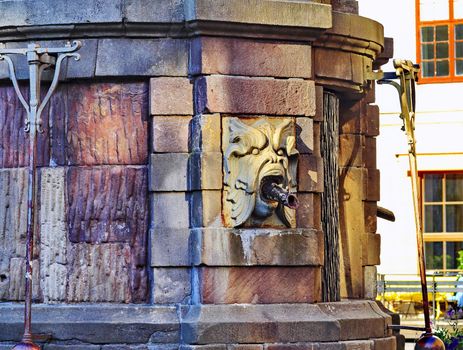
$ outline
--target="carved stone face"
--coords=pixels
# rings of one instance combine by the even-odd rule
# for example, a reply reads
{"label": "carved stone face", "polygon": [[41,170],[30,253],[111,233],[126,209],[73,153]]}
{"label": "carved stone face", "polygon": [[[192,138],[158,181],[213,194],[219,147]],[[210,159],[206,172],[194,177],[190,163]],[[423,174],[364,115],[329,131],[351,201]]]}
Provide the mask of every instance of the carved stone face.
{"label": "carved stone face", "polygon": [[262,220],[275,214],[286,226],[290,227],[290,218],[295,212],[273,201],[264,199],[260,191],[264,179],[270,179],[288,191],[293,192],[296,188],[296,176],[298,152],[295,148],[294,126],[292,120],[284,120],[275,125],[263,119],[258,121],[251,125],[244,124],[237,118],[230,118],[228,125],[229,130],[228,145],[225,150],[224,159],[224,166],[225,170],[224,181],[225,199],[224,204],[225,214],[234,228],[246,222],[251,216]]}

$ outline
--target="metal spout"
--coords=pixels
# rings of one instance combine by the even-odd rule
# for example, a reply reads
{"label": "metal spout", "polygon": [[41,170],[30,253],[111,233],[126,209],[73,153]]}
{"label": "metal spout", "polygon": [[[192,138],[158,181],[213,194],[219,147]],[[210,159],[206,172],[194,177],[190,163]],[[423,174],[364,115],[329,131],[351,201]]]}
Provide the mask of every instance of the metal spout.
{"label": "metal spout", "polygon": [[292,209],[296,209],[298,206],[298,200],[295,194],[289,192],[281,187],[278,183],[275,178],[271,177],[265,178],[262,182],[261,189],[261,193],[262,197],[266,200],[272,201],[276,201],[285,206]]}

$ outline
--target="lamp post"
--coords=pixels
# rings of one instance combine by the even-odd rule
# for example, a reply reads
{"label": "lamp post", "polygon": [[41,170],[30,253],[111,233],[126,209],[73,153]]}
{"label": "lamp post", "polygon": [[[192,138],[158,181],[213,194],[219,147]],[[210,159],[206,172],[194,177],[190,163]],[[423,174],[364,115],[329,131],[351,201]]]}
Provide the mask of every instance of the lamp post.
{"label": "lamp post", "polygon": [[[29,44],[26,48],[16,49],[0,48],[0,61],[4,60],[8,65],[10,78],[20,101],[27,113],[24,130],[29,136],[28,190],[27,224],[26,239],[25,297],[24,330],[22,341],[12,349],[19,350],[33,350],[40,349],[40,346],[33,343],[33,335],[31,329],[32,280],[32,266],[31,261],[33,253],[34,224],[36,197],[36,177],[37,133],[43,133],[41,115],[57,86],[62,62],[65,58],[72,57],[76,60],[80,60],[80,55],[75,52],[81,47],[80,41],[74,41],[72,45],[68,43],[62,48],[43,48],[36,44]],[[16,76],[14,65],[10,55],[25,55],[29,66],[29,86],[30,90],[29,104],[20,91]],[[43,71],[55,67],[51,85],[42,101],[40,97],[41,78]]]}

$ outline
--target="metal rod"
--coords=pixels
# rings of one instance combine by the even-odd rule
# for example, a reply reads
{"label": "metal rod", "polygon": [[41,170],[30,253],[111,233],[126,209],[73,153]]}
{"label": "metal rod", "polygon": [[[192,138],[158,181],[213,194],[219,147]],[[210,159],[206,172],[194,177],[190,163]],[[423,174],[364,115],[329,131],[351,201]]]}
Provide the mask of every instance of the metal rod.
{"label": "metal rod", "polygon": [[[36,44],[29,44],[25,49],[0,49],[0,60],[5,60],[8,64],[10,76],[15,90],[28,115],[26,120],[25,131],[29,133],[28,189],[26,247],[25,299],[24,320],[24,332],[21,343],[17,344],[13,349],[20,350],[30,349],[35,350],[41,348],[32,342],[34,337],[31,330],[32,298],[32,264],[34,243],[35,223],[35,210],[37,186],[36,181],[37,173],[37,132],[42,132],[42,127],[41,114],[45,106],[49,100],[57,85],[59,78],[61,63],[65,57],[73,57],[77,60],[81,57],[75,53],[81,46],[81,43],[76,41],[72,46],[69,42],[65,47],[59,48],[41,48]],[[6,55],[19,54],[26,55],[29,68],[29,82],[30,94],[29,103],[28,105],[19,88],[15,74],[14,64],[11,58]],[[52,82],[43,101],[40,101],[40,88],[41,74],[46,68],[56,65]],[[49,54],[53,53],[58,55],[57,59]]]}

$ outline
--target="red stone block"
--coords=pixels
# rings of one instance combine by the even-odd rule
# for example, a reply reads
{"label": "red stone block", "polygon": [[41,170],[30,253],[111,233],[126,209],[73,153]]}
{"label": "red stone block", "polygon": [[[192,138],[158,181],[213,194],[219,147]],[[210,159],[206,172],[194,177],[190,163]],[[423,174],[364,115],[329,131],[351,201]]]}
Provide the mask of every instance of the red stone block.
{"label": "red stone block", "polygon": [[286,77],[305,78],[311,78],[312,74],[311,69],[311,46],[306,44],[300,44],[269,41],[260,41],[244,39],[239,39],[219,37],[201,37],[193,40],[191,51],[192,58],[190,61],[190,74],[196,75],[203,74],[216,74],[250,76]]}
{"label": "red stone block", "polygon": [[76,84],[72,86],[72,96],[69,100],[67,134],[67,150],[68,164],[77,165],[138,164],[146,164],[148,160],[148,144],[147,101],[148,97],[147,85],[142,83],[113,84],[109,83],[100,83],[98,84]]}
{"label": "red stone block", "polygon": [[324,188],[323,171],[323,159],[317,156],[305,154],[299,155],[298,172],[298,192],[323,192]]}
{"label": "red stone block", "polygon": [[200,270],[201,276],[201,294],[202,302],[206,304],[218,304],[251,303],[255,304],[266,303],[311,303],[320,301],[321,280],[320,267],[219,267],[215,268],[209,267],[205,267]]}
{"label": "red stone block", "polygon": [[365,224],[365,228],[366,232],[371,233],[376,233],[377,227],[377,202],[375,201],[364,201],[364,208]]}
{"label": "red stone block", "polygon": [[313,228],[319,230],[321,229],[321,198],[320,194],[314,193],[298,193],[299,206],[296,211],[296,226],[299,228]]}
{"label": "red stone block", "polygon": [[152,120],[152,133],[151,137],[152,143],[152,151],[155,153],[189,153],[189,133],[191,121],[192,120],[190,116],[155,116]]}
{"label": "red stone block", "polygon": [[314,82],[300,79],[290,79],[286,80],[269,78],[256,78],[229,76],[222,76],[215,75],[198,78],[195,83],[195,98],[196,114],[217,112],[221,113],[248,114],[285,115],[296,115],[313,116],[315,113],[315,87]]}
{"label": "red stone block", "polygon": [[377,169],[366,169],[365,176],[366,174],[364,185],[364,200],[371,201],[380,201],[380,171]]}
{"label": "red stone block", "polygon": [[363,160],[363,164],[365,168],[372,169],[376,169],[377,165],[376,138],[372,137],[367,137],[367,135],[364,139],[363,156],[362,155]]}
{"label": "red stone block", "polygon": [[188,78],[176,77],[159,77],[150,79],[150,114],[155,115],[193,115],[193,86]]}
{"label": "red stone block", "polygon": [[365,111],[364,111],[362,116],[364,133],[369,136],[378,136],[380,131],[379,130],[380,126],[379,115],[379,107],[376,105],[366,105]]}

